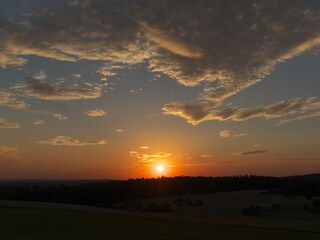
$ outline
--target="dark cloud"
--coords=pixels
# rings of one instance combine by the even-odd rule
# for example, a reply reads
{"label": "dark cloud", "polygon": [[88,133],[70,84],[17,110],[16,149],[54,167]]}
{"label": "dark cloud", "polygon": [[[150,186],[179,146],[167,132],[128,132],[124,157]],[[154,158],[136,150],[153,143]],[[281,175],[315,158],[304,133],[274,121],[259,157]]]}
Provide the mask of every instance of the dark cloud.
{"label": "dark cloud", "polygon": [[[50,6],[27,16],[21,22],[5,21],[0,25],[0,66],[21,65],[26,62],[25,56],[34,55],[64,61],[95,60],[103,61],[109,64],[119,64],[123,66],[146,62],[150,71],[165,74],[186,86],[196,86],[204,82],[203,93],[198,97],[204,104],[169,103],[164,106],[165,113],[184,117],[193,124],[206,120],[223,120],[228,119],[240,121],[258,116],[269,118],[287,115],[299,107],[294,105],[288,106],[277,105],[267,108],[242,109],[221,105],[224,100],[262,80],[271,73],[276,65],[314,48],[320,45],[320,2],[311,0],[271,1],[227,1],[223,0],[211,1],[188,0],[183,2],[174,0],[162,1],[100,1],[96,1],[71,1],[62,7],[63,11],[51,11]],[[44,99],[67,100],[81,98],[93,98],[99,95],[96,91],[75,87],[64,88],[29,79],[26,90],[28,95]],[[107,70],[100,73],[110,76],[115,72]],[[220,108],[212,108],[218,104]]]}
{"label": "dark cloud", "polygon": [[248,151],[239,153],[239,155],[248,155],[263,154],[267,152],[268,151],[262,150],[255,150],[253,151]]}
{"label": "dark cloud", "polygon": [[102,87],[97,85],[92,87],[86,86],[82,87],[78,86],[64,86],[60,84],[50,84],[38,79],[30,77],[26,79],[25,83],[15,89],[19,88],[25,96],[33,97],[44,100],[65,101],[71,100],[88,99],[92,99],[100,97],[102,91]]}

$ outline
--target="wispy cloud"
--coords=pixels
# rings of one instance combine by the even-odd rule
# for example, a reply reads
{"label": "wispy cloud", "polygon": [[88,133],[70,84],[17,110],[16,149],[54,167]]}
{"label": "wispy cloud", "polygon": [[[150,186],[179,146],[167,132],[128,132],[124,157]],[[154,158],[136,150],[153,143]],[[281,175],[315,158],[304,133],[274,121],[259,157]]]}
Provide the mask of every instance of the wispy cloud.
{"label": "wispy cloud", "polygon": [[106,116],[107,114],[104,110],[96,108],[85,112],[85,114],[91,117],[99,117]]}
{"label": "wispy cloud", "polygon": [[280,125],[289,123],[289,122],[305,120],[310,118],[319,117],[320,117],[320,111],[315,111],[317,112],[314,112],[306,114],[291,118],[283,119],[279,120],[279,122],[274,125],[279,126],[280,126]]}
{"label": "wispy cloud", "polygon": [[208,153],[203,153],[203,155],[202,153],[200,157],[203,158],[211,158],[215,155]]}
{"label": "wispy cloud", "polygon": [[15,147],[0,145],[0,161],[7,160],[17,159],[18,157],[18,149]]}
{"label": "wispy cloud", "polygon": [[0,128],[4,128],[15,129],[20,128],[20,125],[16,123],[12,122],[10,122],[2,118],[0,118]]}
{"label": "wispy cloud", "polygon": [[129,153],[131,157],[134,157],[139,159],[139,162],[152,162],[156,159],[164,159],[171,156],[173,154],[163,152],[159,152],[154,154],[143,154],[136,151],[130,151]]}
{"label": "wispy cloud", "polygon": [[215,162],[198,162],[196,163],[186,163],[185,166],[188,167],[198,167],[211,165]]}
{"label": "wispy cloud", "polygon": [[106,140],[88,141],[82,141],[75,139],[71,137],[65,136],[58,136],[48,140],[42,140],[35,142],[39,144],[58,146],[74,146],[79,147],[93,145],[102,145],[106,144]]}

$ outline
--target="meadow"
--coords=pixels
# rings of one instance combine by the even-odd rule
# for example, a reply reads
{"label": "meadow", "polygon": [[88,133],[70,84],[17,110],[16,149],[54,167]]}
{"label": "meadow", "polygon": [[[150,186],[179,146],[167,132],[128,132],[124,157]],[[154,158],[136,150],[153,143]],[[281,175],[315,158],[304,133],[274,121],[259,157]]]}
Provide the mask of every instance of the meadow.
{"label": "meadow", "polygon": [[129,216],[110,214],[58,210],[1,208],[0,211],[0,231],[2,240],[53,240],[57,239],[62,240],[66,239],[71,240],[98,240],[102,239],[115,240],[123,240],[146,239],[150,240],[177,239],[182,239],[186,240],[190,239],[214,239],[227,240],[231,239],[246,240],[269,239],[280,240],[293,239],[315,240],[320,238],[320,233],[313,233],[259,228],[217,225],[189,222],[168,221]]}

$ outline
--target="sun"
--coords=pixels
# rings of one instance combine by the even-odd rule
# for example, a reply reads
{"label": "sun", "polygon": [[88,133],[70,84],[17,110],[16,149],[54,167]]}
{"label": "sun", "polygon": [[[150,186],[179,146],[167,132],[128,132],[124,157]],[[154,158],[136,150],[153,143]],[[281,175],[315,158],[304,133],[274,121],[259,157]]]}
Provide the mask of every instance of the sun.
{"label": "sun", "polygon": [[156,168],[157,172],[162,173],[164,171],[164,167],[162,165],[158,165]]}

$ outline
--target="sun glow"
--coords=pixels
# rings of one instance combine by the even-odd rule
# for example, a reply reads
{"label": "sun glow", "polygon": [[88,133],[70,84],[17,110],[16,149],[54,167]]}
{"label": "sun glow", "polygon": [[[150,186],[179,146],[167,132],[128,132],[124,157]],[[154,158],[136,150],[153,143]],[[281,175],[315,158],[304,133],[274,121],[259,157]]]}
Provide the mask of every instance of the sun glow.
{"label": "sun glow", "polygon": [[158,165],[156,168],[157,172],[162,173],[164,171],[164,167],[162,165]]}

